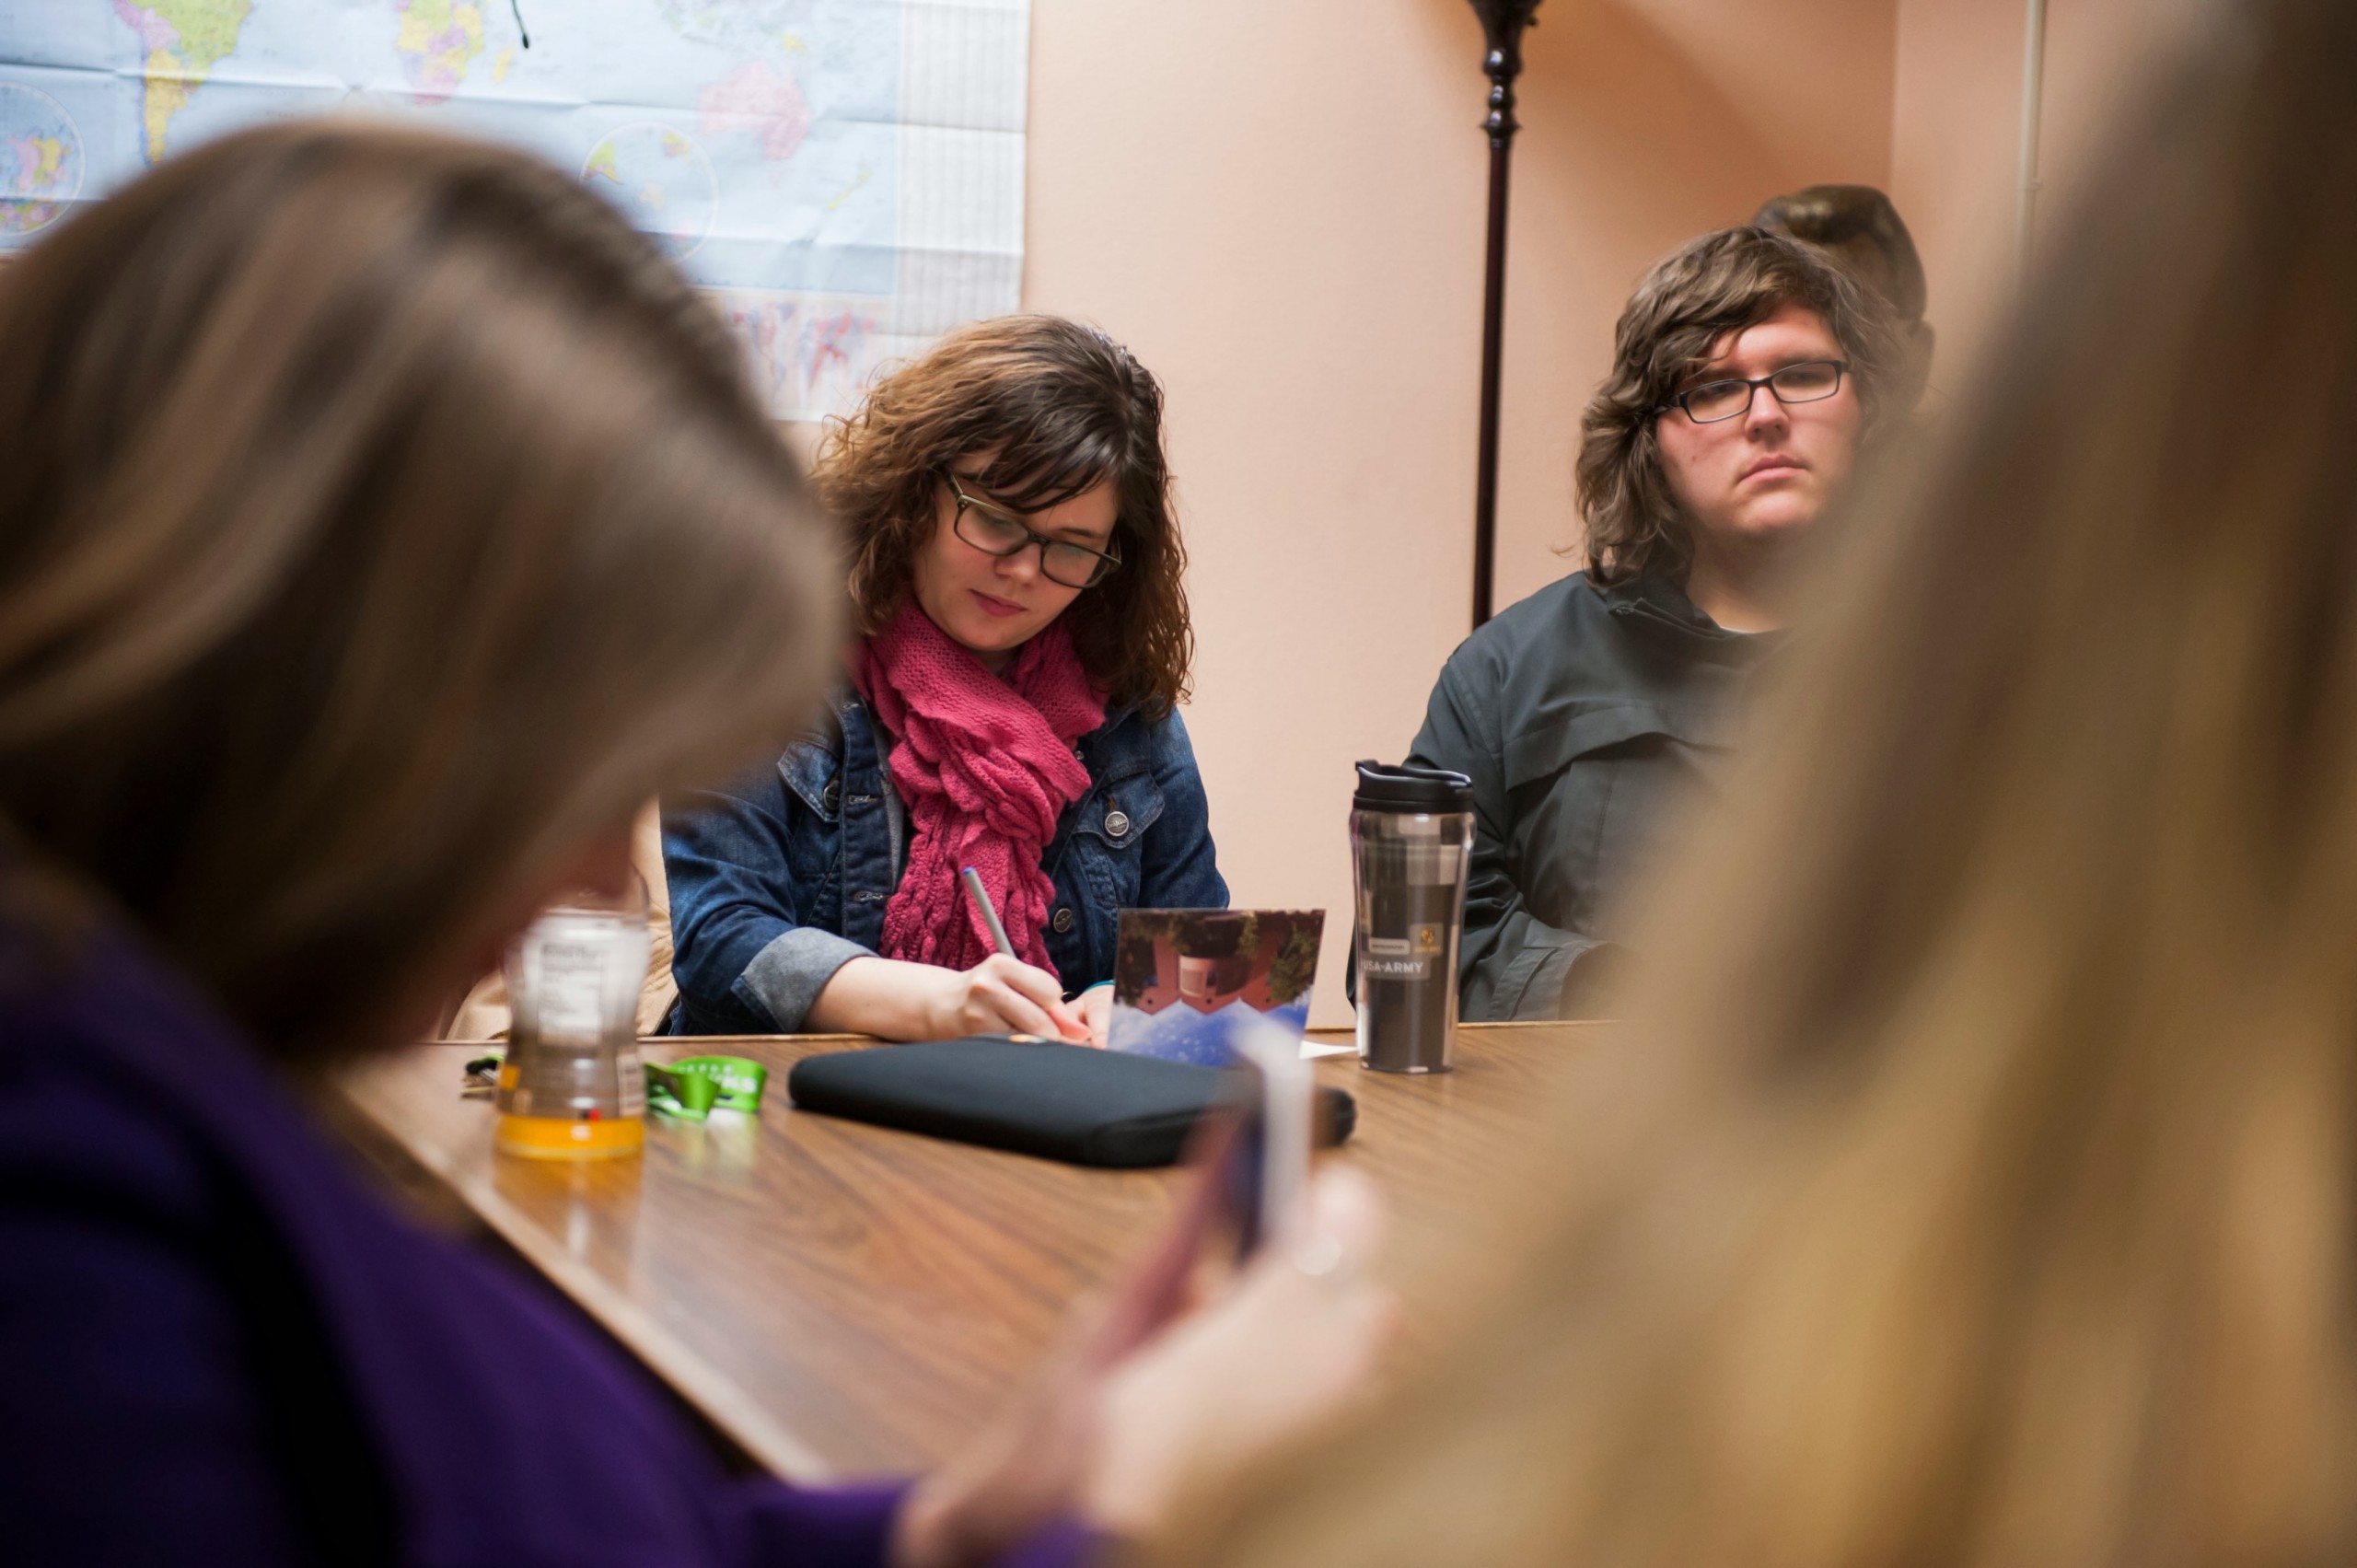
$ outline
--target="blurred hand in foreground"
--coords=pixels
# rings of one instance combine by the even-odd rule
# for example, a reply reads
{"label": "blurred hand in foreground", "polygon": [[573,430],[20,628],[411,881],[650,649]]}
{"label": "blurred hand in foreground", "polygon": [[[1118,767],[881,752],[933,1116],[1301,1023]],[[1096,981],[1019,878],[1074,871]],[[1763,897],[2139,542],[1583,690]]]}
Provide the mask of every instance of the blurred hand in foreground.
{"label": "blurred hand in foreground", "polygon": [[1379,1191],[1357,1171],[1332,1167],[1315,1179],[1302,1220],[1243,1267],[1210,1300],[1193,1300],[1197,1264],[1216,1213],[1215,1179],[1200,1180],[1181,1214],[1107,1307],[1066,1339],[1015,1405],[965,1451],[919,1484],[901,1514],[894,1546],[897,1568],[980,1568],[1057,1517],[1073,1517],[1107,1533],[1137,1537],[1157,1530],[1176,1495],[1248,1464],[1371,1395],[1378,1355],[1392,1335],[1397,1309],[1390,1293],[1368,1276],[1385,1228]]}

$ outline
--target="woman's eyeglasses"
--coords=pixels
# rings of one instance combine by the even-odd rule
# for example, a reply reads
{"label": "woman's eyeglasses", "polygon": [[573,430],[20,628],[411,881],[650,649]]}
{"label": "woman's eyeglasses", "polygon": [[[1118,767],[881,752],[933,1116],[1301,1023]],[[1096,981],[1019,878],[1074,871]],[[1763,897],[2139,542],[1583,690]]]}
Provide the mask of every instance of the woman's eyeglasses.
{"label": "woman's eyeglasses", "polygon": [[1698,424],[1723,422],[1749,412],[1759,389],[1765,386],[1781,403],[1794,404],[1827,400],[1838,393],[1849,366],[1841,360],[1792,364],[1763,378],[1713,380],[1676,394],[1655,412],[1667,412],[1672,406],[1681,409],[1691,422]]}
{"label": "woman's eyeglasses", "polygon": [[1120,555],[1039,534],[1014,515],[966,494],[955,473],[946,477],[958,505],[952,529],[962,541],[993,557],[1012,557],[1036,543],[1041,548],[1041,574],[1061,586],[1079,589],[1094,587],[1120,564]]}

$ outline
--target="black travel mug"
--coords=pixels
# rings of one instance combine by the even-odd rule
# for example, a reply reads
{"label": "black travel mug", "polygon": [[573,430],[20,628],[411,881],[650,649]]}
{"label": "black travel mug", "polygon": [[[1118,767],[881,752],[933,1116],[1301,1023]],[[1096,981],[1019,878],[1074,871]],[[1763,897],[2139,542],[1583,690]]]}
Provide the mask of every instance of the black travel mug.
{"label": "black travel mug", "polygon": [[1363,1067],[1378,1071],[1421,1074],[1450,1070],[1457,999],[1457,959],[1473,822],[1469,779],[1461,773],[1411,765],[1387,766],[1362,761],[1350,823],[1356,900],[1353,946],[1358,988],[1358,1046]]}

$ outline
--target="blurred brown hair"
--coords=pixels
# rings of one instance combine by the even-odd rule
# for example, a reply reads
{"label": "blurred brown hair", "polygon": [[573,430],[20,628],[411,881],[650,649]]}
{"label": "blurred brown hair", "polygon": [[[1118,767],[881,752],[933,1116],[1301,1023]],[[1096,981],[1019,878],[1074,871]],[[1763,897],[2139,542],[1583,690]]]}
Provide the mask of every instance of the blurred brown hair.
{"label": "blurred brown hair", "polygon": [[1884,375],[1894,351],[1886,308],[1822,257],[1788,236],[1739,226],[1701,236],[1659,261],[1640,284],[1616,324],[1614,364],[1583,414],[1575,475],[1591,576],[1606,584],[1652,575],[1682,584],[1692,562],[1693,541],[1663,471],[1655,425],[1665,405],[1723,338],[1763,320],[1788,302],[1816,312],[1840,348],[1866,416],[1862,439],[1871,440],[1885,420]]}
{"label": "blurred brown hair", "polygon": [[1907,321],[1922,317],[1928,301],[1925,273],[1912,238],[1887,195],[1875,187],[1853,184],[1817,184],[1768,200],[1752,218],[1753,226],[1794,237],[1829,253],[1857,280],[1876,290],[1898,318]]}
{"label": "blurred brown hair", "polygon": [[1184,587],[1185,552],[1170,505],[1160,386],[1127,350],[1094,329],[1053,316],[1020,315],[984,320],[952,333],[920,358],[881,378],[853,415],[830,422],[814,470],[819,491],[850,534],[852,597],[863,633],[880,630],[909,589],[914,556],[935,534],[937,493],[955,462],[987,453],[992,460],[977,476],[993,498],[1024,513],[1046,509],[1109,482],[1118,500],[1113,541],[1122,564],[1073,602],[1062,616],[1085,670],[1113,703],[1159,718],[1186,695],[1193,642]]}
{"label": "blurred brown hair", "polygon": [[1894,1564],[2284,1568],[2349,1560],[2357,1546],[2357,494],[2346,478],[2357,382],[2356,10],[2339,0],[2287,0],[2217,16],[2209,46],[2131,123],[1921,492],[1843,572],[1779,714],[1777,749],[1741,809],[1706,833],[1654,947],[1657,1030],[1607,1098],[1562,1109],[1516,1191],[1532,1250],[1492,1304],[1387,1413],[1202,1519],[1187,1562],[1816,1568]]}
{"label": "blurred brown hair", "polygon": [[1912,410],[1922,396],[1931,366],[1937,334],[1923,319],[1928,302],[1925,272],[1911,236],[1887,194],[1874,187],[1852,184],[1818,184],[1770,199],[1752,218],[1754,226],[1789,235],[1818,249],[1887,305],[1898,352],[1886,370],[1886,401],[1894,408]]}
{"label": "blurred brown hair", "polygon": [[103,891],[275,1051],[315,1053],[381,1028],[387,1008],[495,935],[519,898],[664,785],[724,771],[791,733],[833,641],[825,545],[788,458],[742,382],[725,329],[654,248],[575,182],[516,153],[395,129],[300,123],[228,137],[173,161],[65,225],[0,279],[0,823],[17,842],[0,889],[56,867]]}

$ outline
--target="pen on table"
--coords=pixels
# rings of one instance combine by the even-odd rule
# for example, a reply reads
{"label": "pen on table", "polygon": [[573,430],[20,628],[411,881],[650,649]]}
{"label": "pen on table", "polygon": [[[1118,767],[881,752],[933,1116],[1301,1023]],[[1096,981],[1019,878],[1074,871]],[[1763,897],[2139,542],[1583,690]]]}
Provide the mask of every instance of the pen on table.
{"label": "pen on table", "polygon": [[1011,958],[1016,955],[976,869],[968,865],[962,869],[960,875],[969,896],[989,932],[999,953]]}

